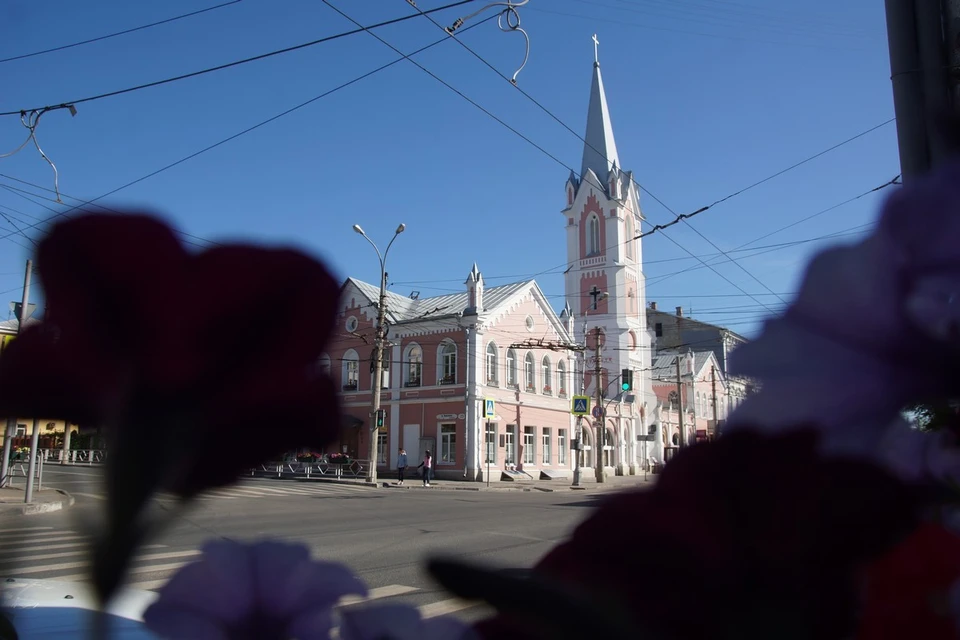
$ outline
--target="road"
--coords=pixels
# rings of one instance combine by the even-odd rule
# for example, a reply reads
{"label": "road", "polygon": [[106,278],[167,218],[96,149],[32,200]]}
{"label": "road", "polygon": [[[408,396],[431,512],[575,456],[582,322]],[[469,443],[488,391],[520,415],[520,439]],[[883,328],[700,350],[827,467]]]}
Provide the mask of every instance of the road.
{"label": "road", "polygon": [[[566,492],[443,491],[414,486],[409,489],[378,489],[360,486],[248,478],[229,488],[213,491],[176,519],[175,524],[144,548],[133,565],[128,586],[156,591],[178,568],[198,555],[203,541],[218,538],[253,540],[268,537],[305,542],[315,557],[346,563],[371,588],[371,600],[402,601],[419,607],[425,616],[452,614],[468,621],[485,615],[484,608],[457,600],[437,587],[421,568],[429,555],[443,554],[494,567],[529,567],[588,514],[602,493]],[[44,486],[64,489],[76,497],[76,505],[68,510],[42,515],[4,518],[0,524],[0,577],[43,578],[76,581],[86,580],[85,547],[78,519],[98,515],[104,499],[98,468],[74,467],[63,469],[44,468]],[[169,499],[158,499],[155,508],[170,509],[174,503]]]}

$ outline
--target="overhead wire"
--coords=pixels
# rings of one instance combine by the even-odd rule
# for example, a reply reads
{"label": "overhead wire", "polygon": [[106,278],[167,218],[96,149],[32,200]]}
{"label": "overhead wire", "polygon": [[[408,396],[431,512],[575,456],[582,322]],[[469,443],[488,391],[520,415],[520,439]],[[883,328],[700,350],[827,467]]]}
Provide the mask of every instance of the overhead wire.
{"label": "overhead wire", "polygon": [[[791,166],[773,175],[756,182],[710,204],[690,214],[678,214],[648,189],[631,177],[632,182],[656,201],[674,216],[674,221],[665,225],[657,225],[650,232],[638,235],[634,240],[662,230],[668,226],[683,221],[700,237],[726,256],[730,261],[756,282],[769,292],[775,293],[754,274],[748,270],[727,254],[715,243],[685,220],[708,210],[717,204],[728,200],[849,143],[893,121],[892,119],[873,127]],[[437,27],[447,32],[467,51],[502,78],[516,88],[529,100],[579,139],[587,146],[610,163],[610,159],[594,147],[582,136],[532,96],[517,85],[514,78],[508,78],[486,59],[464,43],[458,40],[452,30],[446,29],[414,4],[408,0],[408,4]],[[701,263],[744,294],[746,292],[718,271],[701,260]],[[354,20],[325,0],[326,4],[356,24]],[[678,243],[668,237],[669,240],[693,256],[694,254]],[[374,37],[392,48],[384,39],[371,32]],[[519,17],[516,23],[519,27]],[[585,176],[579,176],[582,181]]]}
{"label": "overhead wire", "polygon": [[231,0],[220,4],[151,23],[96,37],[68,44],[33,52],[0,59],[0,64],[29,58],[65,50],[113,38],[192,17],[236,4],[243,0]]}
{"label": "overhead wire", "polygon": [[[184,74],[156,81],[149,82],[130,87],[73,100],[68,100],[40,107],[27,108],[4,112],[0,112],[0,116],[11,116],[36,111],[62,109],[77,105],[159,86],[231,68],[276,56],[311,47],[366,31],[403,22],[417,16],[411,15],[380,22],[372,25],[328,36],[304,43],[215,66]],[[460,0],[426,11],[429,13],[434,13],[470,3],[475,0]]]}
{"label": "overhead wire", "polygon": [[[448,38],[444,37],[390,62],[384,64],[368,72],[356,77],[318,95],[232,135],[192,153],[151,172],[128,182],[94,198],[86,200],[65,210],[56,214],[26,228],[34,229],[59,217],[67,217],[71,213],[91,205],[110,210],[96,202],[144,181],[249,133],[347,87],[369,77],[422,52],[446,42]],[[463,28],[464,32],[494,19],[495,15]],[[44,188],[1,173],[3,177],[43,189]],[[0,236],[0,240],[10,238],[12,234]],[[213,244],[218,244],[210,240],[198,238]]]}

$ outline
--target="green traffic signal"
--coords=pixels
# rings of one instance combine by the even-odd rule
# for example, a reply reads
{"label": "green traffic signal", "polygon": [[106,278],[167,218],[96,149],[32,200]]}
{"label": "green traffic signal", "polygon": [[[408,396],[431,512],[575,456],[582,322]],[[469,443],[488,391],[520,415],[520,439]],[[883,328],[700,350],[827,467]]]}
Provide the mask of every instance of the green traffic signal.
{"label": "green traffic signal", "polygon": [[629,383],[625,382],[623,382],[621,386],[623,391],[625,391],[630,390],[630,386]]}
{"label": "green traffic signal", "polygon": [[621,381],[622,379],[621,387],[622,391],[629,391],[633,389],[633,369],[623,369],[621,373]]}

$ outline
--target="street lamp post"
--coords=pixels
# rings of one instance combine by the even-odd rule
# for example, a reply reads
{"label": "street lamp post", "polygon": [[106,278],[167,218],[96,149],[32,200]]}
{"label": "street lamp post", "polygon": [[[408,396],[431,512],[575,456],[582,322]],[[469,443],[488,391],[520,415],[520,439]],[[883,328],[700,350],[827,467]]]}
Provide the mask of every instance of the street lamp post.
{"label": "street lamp post", "polygon": [[401,223],[397,228],[393,237],[382,254],[377,246],[365,233],[359,225],[353,225],[353,230],[369,242],[376,252],[380,263],[381,271],[377,321],[375,331],[373,362],[373,381],[371,423],[369,433],[370,440],[369,447],[369,466],[365,481],[372,483],[377,483],[378,437],[381,396],[383,352],[386,334],[385,322],[386,300],[386,283],[387,273],[385,268],[387,255],[394,241],[405,229],[405,225]]}

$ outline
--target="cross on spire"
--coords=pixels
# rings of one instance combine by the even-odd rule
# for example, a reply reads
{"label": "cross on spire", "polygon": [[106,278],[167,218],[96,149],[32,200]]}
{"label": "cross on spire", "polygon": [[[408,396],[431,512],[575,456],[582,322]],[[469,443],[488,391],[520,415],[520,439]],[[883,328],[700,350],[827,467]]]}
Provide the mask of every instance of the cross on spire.
{"label": "cross on spire", "polygon": [[598,289],[595,284],[591,289],[589,293],[593,300],[592,305],[592,309],[596,310],[598,306],[598,300],[602,293],[600,289]]}
{"label": "cross on spire", "polygon": [[598,38],[596,34],[593,34],[592,39],[594,43],[595,51],[595,64],[599,64],[598,53],[598,48],[599,42]]}

